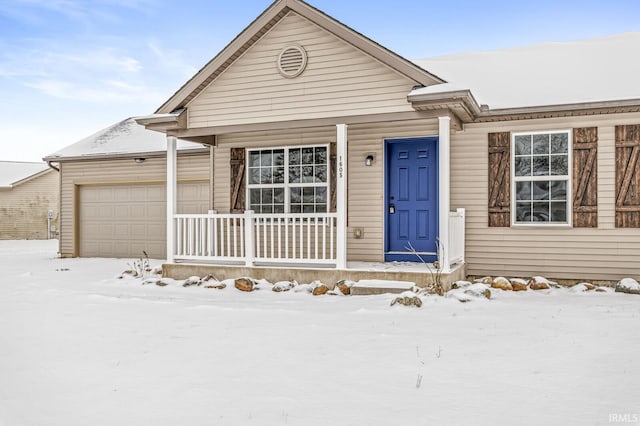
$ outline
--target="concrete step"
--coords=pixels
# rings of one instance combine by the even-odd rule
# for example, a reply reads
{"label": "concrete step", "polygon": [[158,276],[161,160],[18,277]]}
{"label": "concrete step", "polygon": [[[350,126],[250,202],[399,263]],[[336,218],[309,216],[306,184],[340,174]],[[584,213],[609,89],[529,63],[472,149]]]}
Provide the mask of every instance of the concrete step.
{"label": "concrete step", "polygon": [[350,295],[375,295],[388,293],[397,294],[410,290],[415,286],[415,282],[404,281],[382,280],[360,280],[352,285]]}

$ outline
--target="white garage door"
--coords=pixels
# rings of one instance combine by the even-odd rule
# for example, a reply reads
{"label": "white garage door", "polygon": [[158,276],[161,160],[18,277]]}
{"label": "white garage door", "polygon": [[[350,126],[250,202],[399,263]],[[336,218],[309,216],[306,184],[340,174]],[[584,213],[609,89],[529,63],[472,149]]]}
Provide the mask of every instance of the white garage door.
{"label": "white garage door", "polygon": [[[152,258],[166,258],[166,188],[164,184],[128,184],[126,185],[114,185],[80,186],[79,191],[79,253],[81,257],[113,257],[142,258],[144,250]],[[208,182],[178,183],[178,213],[205,213],[208,209]]]}

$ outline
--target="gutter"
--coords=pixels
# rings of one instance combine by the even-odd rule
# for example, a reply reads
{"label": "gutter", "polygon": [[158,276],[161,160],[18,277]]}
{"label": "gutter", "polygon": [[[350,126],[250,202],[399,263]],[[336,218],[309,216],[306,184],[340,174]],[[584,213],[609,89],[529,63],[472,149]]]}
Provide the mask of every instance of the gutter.
{"label": "gutter", "polygon": [[50,168],[58,172],[60,172],[60,171],[59,167],[57,167],[53,166],[52,161],[46,161],[47,164],[49,168]]}
{"label": "gutter", "polygon": [[182,108],[169,113],[157,114],[153,114],[134,118],[137,123],[144,126],[156,124],[178,123],[182,114],[186,111],[186,108]]}
{"label": "gutter", "polygon": [[[44,159],[50,167],[59,170],[49,163],[53,162],[59,163],[69,161],[80,161],[103,160],[111,160],[134,159],[137,157],[152,158],[161,158],[166,156],[166,150],[164,151],[157,151],[139,152],[135,153],[131,152],[125,153],[109,153],[85,155],[81,155],[62,157],[45,157]],[[183,149],[178,149],[177,151],[179,156],[188,155],[196,155],[210,152],[209,148],[203,145],[202,147]]]}
{"label": "gutter", "polygon": [[470,109],[474,116],[478,116],[482,109],[469,89],[460,89],[458,90],[454,90],[443,92],[434,93],[410,94],[407,97],[408,101],[418,103],[422,102],[427,103],[461,101]]}
{"label": "gutter", "polygon": [[418,108],[422,105],[436,105],[440,103],[461,103],[467,108],[469,116],[460,118],[465,122],[483,122],[512,120],[522,116],[537,116],[550,115],[565,116],[569,114],[579,115],[589,111],[613,109],[619,109],[626,110],[620,112],[640,112],[640,98],[619,100],[578,102],[563,104],[541,105],[521,107],[512,107],[496,109],[491,109],[486,105],[480,105],[469,89],[456,89],[433,92],[420,93],[420,90],[425,88],[420,88],[410,92],[406,99]]}
{"label": "gutter", "polygon": [[598,109],[621,108],[638,108],[640,111],[640,99],[636,99],[601,101],[577,103],[532,106],[526,107],[517,107],[497,109],[482,109],[476,117],[476,120],[488,119],[514,115],[553,113],[558,113],[576,111],[582,111]]}

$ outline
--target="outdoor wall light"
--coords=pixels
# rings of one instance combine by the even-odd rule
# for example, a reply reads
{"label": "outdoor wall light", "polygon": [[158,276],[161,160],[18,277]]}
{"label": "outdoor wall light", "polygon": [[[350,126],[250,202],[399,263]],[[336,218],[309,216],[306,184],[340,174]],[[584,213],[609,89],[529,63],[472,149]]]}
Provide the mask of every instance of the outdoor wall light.
{"label": "outdoor wall light", "polygon": [[140,164],[145,163],[143,162],[147,159],[143,157],[137,157],[135,158],[134,159],[135,163]]}
{"label": "outdoor wall light", "polygon": [[365,159],[365,166],[369,167],[370,165],[371,167],[375,159],[375,155],[371,153],[368,153]]}

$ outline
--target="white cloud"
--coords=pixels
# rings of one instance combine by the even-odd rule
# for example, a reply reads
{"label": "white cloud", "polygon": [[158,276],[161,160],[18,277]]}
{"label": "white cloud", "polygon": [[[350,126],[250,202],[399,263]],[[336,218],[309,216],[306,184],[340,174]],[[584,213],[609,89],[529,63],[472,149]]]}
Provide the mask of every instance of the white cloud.
{"label": "white cloud", "polygon": [[198,70],[196,67],[184,60],[182,52],[178,50],[165,48],[158,41],[152,40],[147,43],[147,46],[153,54],[154,54],[159,66],[163,69],[174,70],[186,78],[192,77]]}
{"label": "white cloud", "polygon": [[87,102],[100,103],[122,103],[139,102],[143,97],[146,102],[152,101],[158,104],[162,99],[161,95],[154,89],[141,85],[136,85],[125,82],[115,80],[86,82],[79,84],[69,80],[47,79],[37,79],[24,84],[27,86],[37,90],[46,95],[57,98]]}
{"label": "white cloud", "polygon": [[102,22],[120,22],[128,11],[135,11],[139,13],[149,13],[156,10],[158,3],[150,0],[32,0],[2,0],[0,4],[0,16],[4,16],[17,21],[33,24],[46,22],[46,17],[42,15],[43,11],[55,14],[74,22],[88,26]]}
{"label": "white cloud", "polygon": [[48,96],[57,98],[82,100],[90,102],[133,102],[143,94],[153,99],[159,98],[157,90],[151,87],[141,72],[144,68],[143,62],[117,47],[90,46],[76,47],[65,50],[63,46],[45,45],[24,49],[3,50],[0,54],[0,88],[3,79],[10,80],[13,85],[19,85],[36,90]]}

